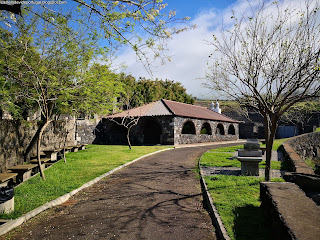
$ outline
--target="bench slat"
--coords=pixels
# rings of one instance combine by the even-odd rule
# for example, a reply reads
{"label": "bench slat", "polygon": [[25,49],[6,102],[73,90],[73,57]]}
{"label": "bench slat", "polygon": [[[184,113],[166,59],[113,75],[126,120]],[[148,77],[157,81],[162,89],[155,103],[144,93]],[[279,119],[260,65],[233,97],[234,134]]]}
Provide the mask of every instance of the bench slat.
{"label": "bench slat", "polygon": [[0,173],[0,183],[2,183],[11,179],[17,176],[17,173],[10,173],[6,172],[4,173]]}
{"label": "bench slat", "polygon": [[27,171],[32,169],[38,166],[35,164],[24,164],[22,165],[17,165],[13,167],[12,167],[8,169],[14,172],[19,171]]}
{"label": "bench slat", "polygon": [[[41,163],[45,163],[52,160],[50,159],[52,158],[42,158],[40,159]],[[34,159],[30,161],[30,163],[35,164],[39,163],[38,162],[38,160],[36,159]]]}

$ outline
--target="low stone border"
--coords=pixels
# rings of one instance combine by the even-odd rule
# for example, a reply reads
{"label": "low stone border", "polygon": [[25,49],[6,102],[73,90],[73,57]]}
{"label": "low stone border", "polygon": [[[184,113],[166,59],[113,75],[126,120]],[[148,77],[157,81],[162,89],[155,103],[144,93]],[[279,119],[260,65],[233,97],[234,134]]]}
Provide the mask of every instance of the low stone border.
{"label": "low stone border", "polygon": [[61,204],[68,200],[69,198],[77,193],[82,190],[96,183],[102,179],[127,166],[141,159],[158,153],[161,152],[174,149],[175,148],[166,148],[168,149],[164,149],[151,153],[145,155],[133,160],[118,167],[86,183],[79,188],[74,190],[69,193],[66,194],[39,207],[29,212],[14,220],[10,220],[0,226],[0,236],[19,226],[28,220],[42,212],[48,209]]}
{"label": "low stone border", "polygon": [[234,144],[238,144],[240,145],[245,143],[247,141],[245,140],[237,139],[239,140],[229,141],[212,142],[196,143],[188,144],[174,145],[174,148],[188,148],[192,147],[209,146],[219,145]]}
{"label": "low stone border", "polygon": [[311,167],[306,164],[297,153],[290,144],[287,141],[282,144],[284,149],[285,155],[285,156],[290,162],[293,166],[293,171],[299,173],[310,174],[314,174],[314,172]]}
{"label": "low stone border", "polygon": [[277,239],[286,239],[295,240],[299,239],[314,240],[318,240],[320,235],[320,230],[319,226],[320,218],[320,208],[309,198],[305,194],[296,184],[287,182],[260,182],[260,189],[261,207],[268,220]]}
{"label": "low stone border", "polygon": [[227,233],[227,232],[224,226],[221,218],[218,212],[213,203],[213,201],[210,194],[205,181],[204,176],[203,170],[202,170],[200,165],[202,156],[198,162],[198,166],[200,171],[200,180],[204,201],[206,204],[211,218],[216,228],[216,232],[220,239],[227,240],[231,240],[231,239]]}

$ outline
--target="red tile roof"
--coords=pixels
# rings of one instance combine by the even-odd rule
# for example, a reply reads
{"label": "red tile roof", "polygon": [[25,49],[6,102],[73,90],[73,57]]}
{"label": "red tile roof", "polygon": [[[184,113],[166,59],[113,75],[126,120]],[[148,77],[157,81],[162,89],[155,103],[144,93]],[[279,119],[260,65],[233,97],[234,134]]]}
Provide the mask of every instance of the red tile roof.
{"label": "red tile roof", "polygon": [[166,100],[162,100],[167,106],[174,114],[174,115],[187,117],[204,119],[220,121],[229,122],[239,122],[235,120],[218,113],[211,110],[207,108],[195,105],[193,105],[172,101]]}
{"label": "red tile roof", "polygon": [[128,110],[123,112],[108,116],[107,118],[113,118],[129,116],[135,117],[144,116],[159,116],[172,115],[193,118],[206,119],[211,120],[236,123],[239,122],[235,120],[213,111],[208,109],[204,107],[193,105],[172,101],[162,99],[156,102],[151,103],[143,106]]}
{"label": "red tile roof", "polygon": [[156,102],[155,102],[144,105],[143,106],[124,111],[113,115],[107,116],[109,118],[113,118],[130,116],[134,117],[143,116],[157,116],[172,115],[172,114],[168,109],[162,102],[161,100]]}

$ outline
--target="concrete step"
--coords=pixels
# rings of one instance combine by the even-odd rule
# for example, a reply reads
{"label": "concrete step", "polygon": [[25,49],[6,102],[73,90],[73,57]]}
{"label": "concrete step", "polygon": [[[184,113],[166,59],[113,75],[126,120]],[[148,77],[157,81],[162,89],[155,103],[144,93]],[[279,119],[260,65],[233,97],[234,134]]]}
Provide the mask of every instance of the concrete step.
{"label": "concrete step", "polygon": [[315,202],[308,198],[305,194],[296,184],[287,182],[262,182],[260,185],[260,197],[262,202],[261,206],[269,221],[276,236],[278,236],[280,240],[289,239],[316,240],[320,239],[320,209]]}

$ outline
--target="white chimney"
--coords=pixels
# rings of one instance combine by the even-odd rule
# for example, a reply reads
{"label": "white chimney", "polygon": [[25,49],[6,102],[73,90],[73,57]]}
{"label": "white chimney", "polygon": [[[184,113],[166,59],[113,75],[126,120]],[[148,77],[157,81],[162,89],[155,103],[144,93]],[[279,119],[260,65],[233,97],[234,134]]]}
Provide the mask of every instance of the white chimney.
{"label": "white chimney", "polygon": [[211,105],[210,110],[214,111],[215,107],[215,105],[212,101]]}
{"label": "white chimney", "polygon": [[211,110],[216,112],[220,114],[221,114],[221,109],[219,108],[219,104],[217,100],[215,104],[212,102],[211,105]]}

